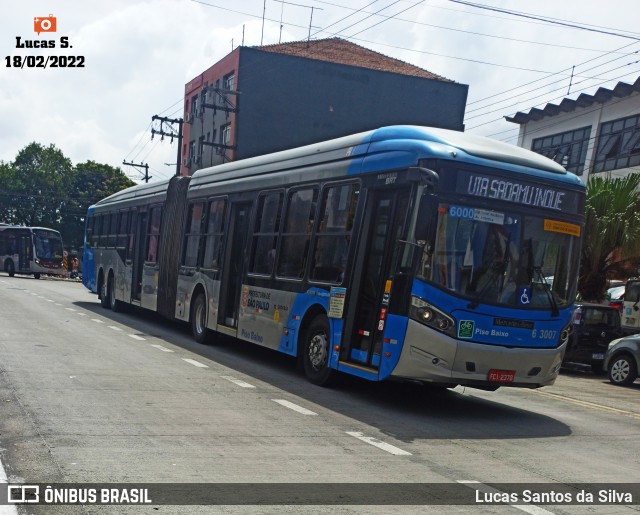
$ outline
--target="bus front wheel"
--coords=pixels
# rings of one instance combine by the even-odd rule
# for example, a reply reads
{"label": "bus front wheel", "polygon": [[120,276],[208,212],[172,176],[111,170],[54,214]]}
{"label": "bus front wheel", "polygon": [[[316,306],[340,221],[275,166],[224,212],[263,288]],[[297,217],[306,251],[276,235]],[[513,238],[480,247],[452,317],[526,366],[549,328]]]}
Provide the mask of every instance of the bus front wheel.
{"label": "bus front wheel", "polygon": [[202,344],[206,342],[208,336],[207,321],[207,317],[206,300],[204,295],[201,293],[196,296],[191,309],[191,328],[193,337],[196,342]]}
{"label": "bus front wheel", "polygon": [[108,282],[103,279],[102,280],[100,288],[100,302],[102,307],[105,308],[109,308],[109,295],[110,293],[108,287]]}
{"label": "bus front wheel", "polygon": [[35,273],[33,274],[35,279],[37,280],[40,279],[41,275],[40,273]]}
{"label": "bus front wheel", "polygon": [[311,383],[321,386],[328,386],[332,383],[336,372],[329,367],[330,341],[330,329],[329,322],[326,316],[319,316],[312,321],[307,330],[304,339],[303,362],[305,373]]}

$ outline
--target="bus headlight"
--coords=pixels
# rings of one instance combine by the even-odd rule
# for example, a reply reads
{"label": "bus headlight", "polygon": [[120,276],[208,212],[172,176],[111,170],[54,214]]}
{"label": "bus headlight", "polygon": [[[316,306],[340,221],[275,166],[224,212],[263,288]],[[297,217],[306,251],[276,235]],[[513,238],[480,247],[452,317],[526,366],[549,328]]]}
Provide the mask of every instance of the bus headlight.
{"label": "bus headlight", "polygon": [[412,296],[409,317],[418,322],[455,338],[455,320],[449,315],[445,313],[431,304],[416,296]]}

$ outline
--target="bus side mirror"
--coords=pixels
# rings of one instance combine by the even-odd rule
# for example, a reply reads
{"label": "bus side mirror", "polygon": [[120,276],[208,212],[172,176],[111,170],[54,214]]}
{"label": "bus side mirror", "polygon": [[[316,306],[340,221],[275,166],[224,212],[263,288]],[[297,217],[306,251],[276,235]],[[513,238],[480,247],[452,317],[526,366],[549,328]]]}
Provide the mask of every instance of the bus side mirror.
{"label": "bus side mirror", "polygon": [[436,234],[437,220],[437,199],[435,195],[431,194],[427,194],[422,197],[418,212],[415,234],[415,239],[425,241],[427,245],[433,243]]}

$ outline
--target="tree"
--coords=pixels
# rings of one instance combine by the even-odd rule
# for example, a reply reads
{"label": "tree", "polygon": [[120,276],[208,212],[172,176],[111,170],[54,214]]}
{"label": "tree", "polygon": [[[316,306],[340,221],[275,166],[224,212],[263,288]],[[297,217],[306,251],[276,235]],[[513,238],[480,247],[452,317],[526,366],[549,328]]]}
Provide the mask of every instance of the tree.
{"label": "tree", "polygon": [[584,299],[600,301],[604,298],[608,277],[612,275],[628,275],[628,267],[640,256],[640,173],[632,173],[623,178],[597,175],[591,176],[587,184],[587,193],[585,209],[586,223],[581,259],[578,289]]}
{"label": "tree", "polygon": [[0,222],[20,225],[49,227],[60,230],[66,247],[79,249],[83,244],[84,219],[88,207],[101,199],[127,187],[135,185],[120,169],[90,161],[73,166],[71,161],[57,148],[53,145],[46,147],[34,142],[20,151],[12,163],[0,162]]}
{"label": "tree", "polygon": [[71,175],[69,187],[70,193],[61,210],[62,218],[62,234],[63,240],[68,247],[77,248],[81,247],[83,242],[84,224],[85,215],[89,206],[108,196],[136,184],[124,174],[120,168],[115,168],[109,165],[97,163],[91,160],[76,165]]}

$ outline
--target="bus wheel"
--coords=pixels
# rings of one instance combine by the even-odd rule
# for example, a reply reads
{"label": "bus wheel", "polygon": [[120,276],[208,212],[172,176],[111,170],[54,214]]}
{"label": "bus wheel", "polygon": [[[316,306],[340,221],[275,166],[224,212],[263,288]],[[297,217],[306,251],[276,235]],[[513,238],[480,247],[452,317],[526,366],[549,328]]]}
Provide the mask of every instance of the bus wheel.
{"label": "bus wheel", "polygon": [[10,259],[8,259],[5,264],[5,271],[8,273],[9,277],[13,277],[15,273],[14,262]]}
{"label": "bus wheel", "polygon": [[116,299],[116,296],[113,276],[109,276],[108,283],[108,292],[109,306],[112,311],[117,313],[123,311],[123,306],[122,302]]}
{"label": "bus wheel", "polygon": [[329,322],[326,316],[319,316],[313,320],[308,328],[304,339],[303,362],[305,373],[311,383],[322,386],[327,386],[332,383],[336,372],[329,367],[330,337],[330,331]]}
{"label": "bus wheel", "polygon": [[109,295],[108,282],[103,280],[101,285],[100,288],[100,302],[102,307],[104,308],[108,308],[110,307],[109,302]]}
{"label": "bus wheel", "polygon": [[202,344],[206,342],[208,336],[207,321],[207,317],[206,300],[204,294],[198,294],[192,305],[191,312],[191,328],[193,337],[196,342]]}
{"label": "bus wheel", "polygon": [[36,280],[40,279],[41,275],[40,273],[34,273],[34,277]]}

